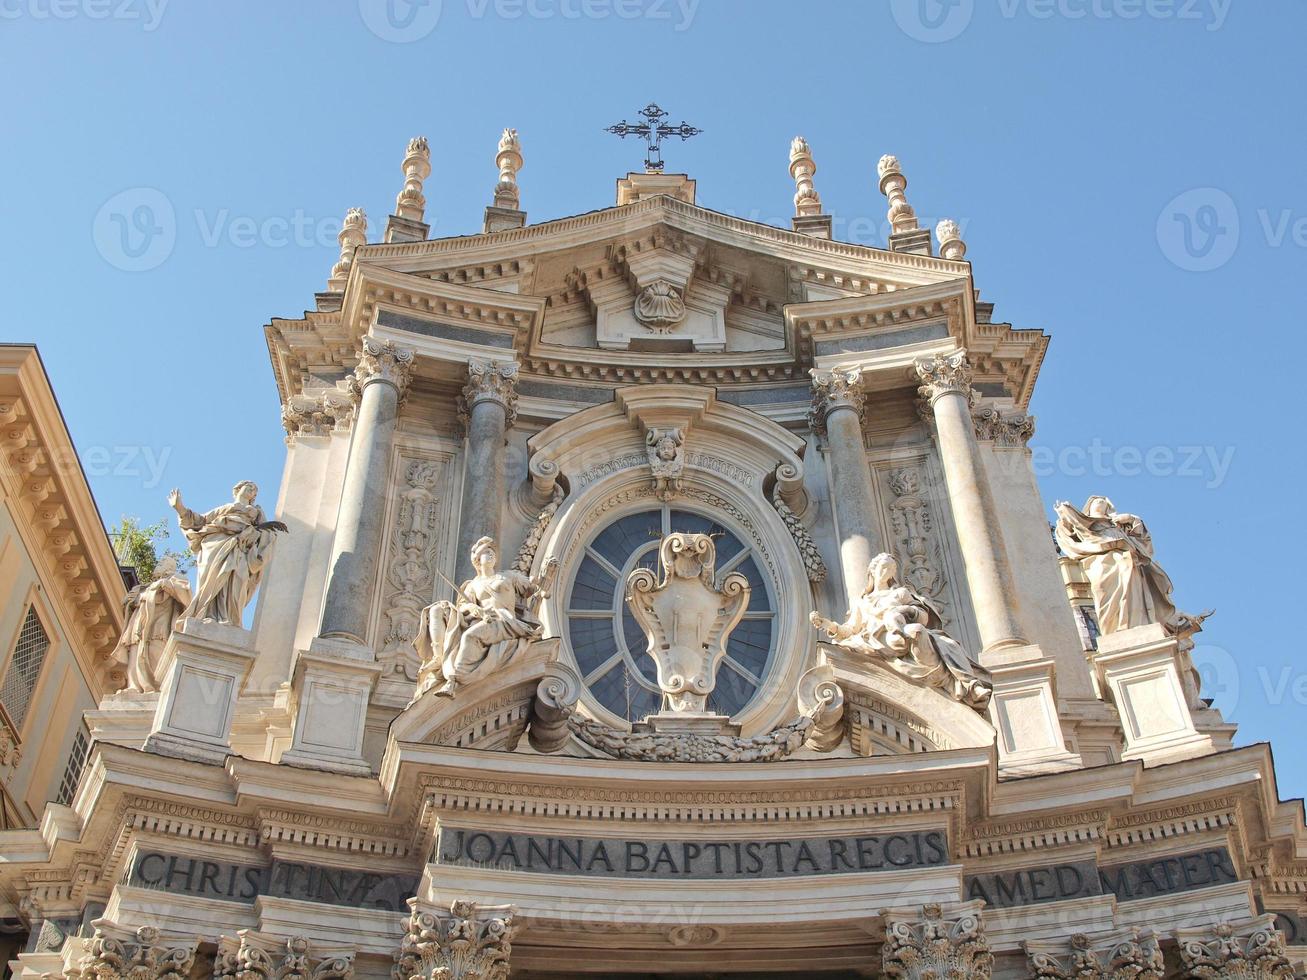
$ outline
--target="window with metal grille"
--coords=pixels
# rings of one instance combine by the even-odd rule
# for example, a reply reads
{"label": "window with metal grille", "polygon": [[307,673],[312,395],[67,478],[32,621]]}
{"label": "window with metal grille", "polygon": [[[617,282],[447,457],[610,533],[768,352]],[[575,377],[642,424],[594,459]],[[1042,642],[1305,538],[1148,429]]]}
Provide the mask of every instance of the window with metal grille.
{"label": "window with metal grille", "polygon": [[21,730],[50,644],[48,636],[34,608],[30,606],[0,690],[0,702],[17,730]]}
{"label": "window with metal grille", "polygon": [[86,762],[90,744],[88,731],[84,727],[78,731],[71,748],[68,760],[57,797],[55,802],[66,805],[70,804],[75,793]]}

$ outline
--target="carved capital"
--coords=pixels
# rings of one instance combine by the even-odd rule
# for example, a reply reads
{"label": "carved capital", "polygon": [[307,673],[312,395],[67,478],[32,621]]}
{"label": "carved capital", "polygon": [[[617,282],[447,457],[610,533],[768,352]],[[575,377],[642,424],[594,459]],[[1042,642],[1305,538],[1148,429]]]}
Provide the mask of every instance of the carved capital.
{"label": "carved capital", "polygon": [[1162,980],[1165,975],[1164,957],[1156,936],[1151,932],[1132,928],[1093,935],[1077,934],[1065,941],[1031,941],[1023,943],[1033,974],[1038,978],[1050,980]]}
{"label": "carved capital", "polygon": [[93,921],[94,937],[82,941],[85,953],[68,972],[68,976],[80,980],[187,980],[192,968],[199,938],[164,937],[153,927],[141,927],[134,930],[120,926],[107,919]]}
{"label": "carved capital", "polygon": [[963,977],[987,980],[991,976],[993,961],[980,915],[981,902],[970,902],[945,909],[937,904],[927,904],[916,911],[901,909],[881,910],[886,926],[886,938],[882,950],[883,973],[888,977],[904,980],[925,980],[942,977]]}
{"label": "carved capital", "polygon": [[1185,980],[1287,980],[1295,975],[1287,955],[1283,935],[1274,928],[1274,915],[1267,914],[1254,918],[1202,929],[1176,929],[1176,938],[1183,967],[1180,976]]}
{"label": "carved capital", "polygon": [[215,980],[352,980],[354,973],[354,951],[352,947],[319,948],[304,937],[283,938],[242,929],[236,937],[224,936],[220,938],[213,973]]}
{"label": "carved capital", "polygon": [[512,906],[479,907],[468,901],[454,901],[448,913],[411,898],[409,905],[412,910],[392,974],[393,980],[508,980],[511,940],[517,930],[516,911]]}
{"label": "carved capital", "polygon": [[957,393],[969,398],[971,393],[972,372],[965,350],[960,349],[951,353],[931,356],[917,359],[914,366],[921,384],[918,390],[920,395],[927,403],[932,404],[942,396],[953,393]]}
{"label": "carved capital", "polygon": [[842,409],[848,409],[854,412],[861,422],[864,413],[865,403],[860,371],[824,370],[813,369],[811,373],[812,381],[812,404],[808,414],[809,424],[813,431],[824,437],[827,430],[827,420],[832,412]]}
{"label": "carved capital", "polygon": [[505,411],[505,427],[510,429],[516,420],[518,366],[515,362],[474,359],[468,362],[468,379],[463,388],[458,407],[459,418],[466,426],[475,407],[484,402],[498,403]]}
{"label": "carved capital", "polygon": [[993,406],[973,410],[972,416],[977,438],[983,441],[992,441],[997,448],[1024,448],[1035,433],[1035,418],[1023,412],[1015,411],[1005,414]]}
{"label": "carved capital", "polygon": [[393,386],[402,400],[406,394],[410,382],[415,356],[413,349],[401,346],[389,341],[381,341],[371,337],[364,337],[358,364],[355,370],[355,382],[360,392],[373,383],[381,382]]}
{"label": "carved capital", "polygon": [[287,445],[293,445],[299,437],[329,436],[333,431],[347,431],[352,421],[355,409],[355,401],[348,382],[341,382],[335,387],[310,390],[290,397],[282,407],[282,422],[285,429]]}

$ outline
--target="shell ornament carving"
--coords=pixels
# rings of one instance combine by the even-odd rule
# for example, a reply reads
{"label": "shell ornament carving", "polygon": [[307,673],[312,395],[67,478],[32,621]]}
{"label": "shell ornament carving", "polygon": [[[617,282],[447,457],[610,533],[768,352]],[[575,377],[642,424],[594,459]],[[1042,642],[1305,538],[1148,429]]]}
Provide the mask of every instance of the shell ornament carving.
{"label": "shell ornament carving", "polygon": [[644,288],[637,297],[632,311],[636,319],[652,331],[660,333],[669,332],[685,319],[687,311],[682,295],[675,286],[665,280],[657,280]]}

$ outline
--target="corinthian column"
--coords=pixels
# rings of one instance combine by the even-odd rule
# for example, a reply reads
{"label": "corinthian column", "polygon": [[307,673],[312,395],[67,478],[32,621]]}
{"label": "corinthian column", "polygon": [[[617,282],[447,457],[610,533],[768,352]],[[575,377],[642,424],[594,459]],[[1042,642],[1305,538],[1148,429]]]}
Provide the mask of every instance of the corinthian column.
{"label": "corinthian column", "polygon": [[831,494],[839,537],[841,564],[849,605],[852,609],[862,593],[871,559],[878,551],[877,517],[862,429],[864,399],[859,371],[812,370],[813,401],[808,420],[814,431],[826,437],[832,474]]}
{"label": "corinthian column", "polygon": [[1019,626],[1017,593],[998,518],[979,451],[971,411],[971,372],[964,349],[952,353],[918,359],[915,368],[921,383],[920,392],[934,418],[938,446],[983,648],[987,650],[1027,644]]}
{"label": "corinthian column", "polygon": [[460,582],[472,577],[470,553],[473,544],[484,535],[499,540],[502,509],[507,495],[505,472],[505,436],[516,417],[516,385],[518,370],[516,363],[474,359],[468,363],[468,380],[463,389],[458,411],[466,426],[467,448],[463,504],[455,578]]}
{"label": "corinthian column", "polygon": [[322,619],[321,635],[364,642],[382,543],[384,511],[392,446],[399,405],[408,385],[414,358],[413,350],[365,336],[355,378],[359,394],[349,458],[342,491]]}

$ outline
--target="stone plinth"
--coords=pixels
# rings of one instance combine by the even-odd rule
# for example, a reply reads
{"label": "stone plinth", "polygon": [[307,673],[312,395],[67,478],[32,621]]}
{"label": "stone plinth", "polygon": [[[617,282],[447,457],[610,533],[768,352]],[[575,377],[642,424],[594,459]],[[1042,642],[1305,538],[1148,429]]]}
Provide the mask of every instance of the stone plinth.
{"label": "stone plinth", "polygon": [[1178,641],[1159,623],[1100,635],[1097,649],[1089,656],[1103,691],[1109,694],[1120,716],[1125,746],[1123,758],[1155,763],[1212,753],[1213,747],[1211,737],[1196,730],[1186,699],[1181,677],[1182,665]]}
{"label": "stone plinth", "polygon": [[230,751],[230,733],[236,700],[256,655],[251,632],[236,626],[185,619],[171,636],[162,656],[159,673],[164,679],[150,731],[144,742],[146,751],[204,762],[221,763]]}
{"label": "stone plinth", "polygon": [[291,690],[295,720],[290,748],[279,759],[284,763],[357,775],[368,775],[370,767],[363,757],[363,743],[369,698],[381,670],[368,649],[349,642],[317,638],[308,650],[297,654]]}
{"label": "stone plinth", "polygon": [[998,733],[999,763],[1000,772],[1005,775],[1031,774],[1077,768],[1082,765],[1080,757],[1067,748],[1057,711],[1054,662],[1044,656],[1037,644],[991,651],[985,660],[992,677],[994,690],[989,709],[991,719]]}
{"label": "stone plinth", "polygon": [[160,697],[159,692],[141,693],[120,691],[103,699],[96,709],[85,712],[84,717],[93,741],[111,743],[137,749],[143,748],[149,735],[152,731]]}
{"label": "stone plinth", "polygon": [[728,716],[705,712],[664,712],[648,715],[643,722],[632,725],[634,732],[651,731],[661,733],[738,736],[741,726],[732,724]]}

